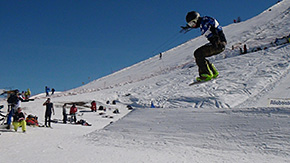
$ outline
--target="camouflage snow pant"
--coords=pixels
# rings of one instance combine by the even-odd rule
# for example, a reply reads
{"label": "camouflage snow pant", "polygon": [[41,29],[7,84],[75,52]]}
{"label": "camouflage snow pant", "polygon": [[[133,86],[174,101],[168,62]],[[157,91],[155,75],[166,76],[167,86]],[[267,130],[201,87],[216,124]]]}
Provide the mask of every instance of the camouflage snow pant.
{"label": "camouflage snow pant", "polygon": [[195,49],[194,56],[196,60],[196,63],[198,67],[199,74],[201,77],[201,74],[210,74],[209,69],[207,67],[208,64],[212,72],[212,67],[210,63],[207,59],[204,58],[209,57],[216,55],[224,51],[226,43],[227,42],[221,42],[217,45],[219,46],[216,46],[210,43],[204,45],[200,47],[196,50]]}

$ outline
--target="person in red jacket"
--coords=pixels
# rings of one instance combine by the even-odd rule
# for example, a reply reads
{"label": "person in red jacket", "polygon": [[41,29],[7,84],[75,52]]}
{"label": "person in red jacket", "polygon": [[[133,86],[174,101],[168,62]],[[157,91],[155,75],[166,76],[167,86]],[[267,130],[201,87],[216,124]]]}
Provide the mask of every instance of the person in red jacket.
{"label": "person in red jacket", "polygon": [[91,104],[91,110],[92,112],[96,112],[97,111],[96,102],[97,101],[92,101]]}
{"label": "person in red jacket", "polygon": [[77,108],[75,104],[73,104],[73,105],[70,109],[70,113],[71,117],[70,122],[71,124],[73,120],[76,124],[77,119],[76,118],[76,116]]}

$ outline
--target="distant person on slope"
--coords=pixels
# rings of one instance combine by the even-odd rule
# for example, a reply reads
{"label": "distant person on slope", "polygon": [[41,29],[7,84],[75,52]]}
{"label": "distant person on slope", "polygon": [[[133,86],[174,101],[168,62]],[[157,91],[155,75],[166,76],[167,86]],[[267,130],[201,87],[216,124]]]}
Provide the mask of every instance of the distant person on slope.
{"label": "distant person on slope", "polygon": [[66,125],[67,121],[67,117],[66,106],[66,102],[63,106],[63,123],[65,123]]}
{"label": "distant person on slope", "polygon": [[71,124],[73,120],[76,124],[77,120],[76,116],[77,108],[75,104],[74,103],[70,109],[70,113],[71,117],[70,122]]}
{"label": "distant person on slope", "polygon": [[51,90],[51,95],[54,95],[55,89],[53,87]]}
{"label": "distant person on slope", "polygon": [[49,96],[50,88],[46,86],[45,88],[46,96],[46,97]]}
{"label": "distant person on slope", "polygon": [[97,110],[96,101],[92,101],[91,104],[91,111],[93,112],[97,112]]}
{"label": "distant person on slope", "polygon": [[192,28],[200,28],[202,35],[204,35],[209,41],[210,42],[200,47],[196,50],[195,50],[194,54],[198,68],[199,73],[199,77],[196,78],[197,81],[207,81],[217,77],[219,74],[217,70],[212,63],[211,63],[206,59],[204,58],[219,54],[220,53],[224,50],[227,43],[225,36],[221,27],[216,19],[206,16],[202,17],[201,18],[199,13],[194,11],[192,11],[187,13],[186,18],[187,25],[185,26],[181,26],[182,30],[180,31],[185,33],[188,31]]}

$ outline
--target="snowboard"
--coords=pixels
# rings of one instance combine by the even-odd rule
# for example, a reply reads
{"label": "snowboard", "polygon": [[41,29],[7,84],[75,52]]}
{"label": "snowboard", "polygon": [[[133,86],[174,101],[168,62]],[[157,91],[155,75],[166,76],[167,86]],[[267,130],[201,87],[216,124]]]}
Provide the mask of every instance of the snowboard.
{"label": "snowboard", "polygon": [[214,78],[210,80],[206,81],[199,81],[195,80],[191,83],[188,85],[190,86],[204,83],[212,81],[218,78],[219,77],[215,78]]}
{"label": "snowboard", "polygon": [[25,99],[21,102],[25,102],[34,101],[34,99]]}

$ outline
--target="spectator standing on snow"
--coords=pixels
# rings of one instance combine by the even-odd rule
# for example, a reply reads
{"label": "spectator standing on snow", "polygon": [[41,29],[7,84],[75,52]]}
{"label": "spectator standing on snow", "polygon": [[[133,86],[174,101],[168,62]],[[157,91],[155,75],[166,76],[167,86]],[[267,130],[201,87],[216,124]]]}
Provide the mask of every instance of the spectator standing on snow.
{"label": "spectator standing on snow", "polygon": [[73,120],[76,124],[77,119],[76,118],[76,116],[77,108],[75,104],[74,103],[70,109],[70,115],[71,117],[70,122],[71,124]]}
{"label": "spectator standing on snow", "polygon": [[153,101],[151,101],[151,108],[155,108]]}
{"label": "spectator standing on snow", "polygon": [[49,96],[50,88],[46,86],[45,88],[46,96],[46,97]]}
{"label": "spectator standing on snow", "polygon": [[[43,106],[46,106],[45,115],[45,126],[48,127],[51,127],[51,114],[53,113],[54,116],[55,114],[53,106],[53,102],[52,104],[49,97],[44,104],[43,102]],[[48,126],[47,126],[47,122],[48,122]]]}
{"label": "spectator standing on snow", "polygon": [[244,45],[244,54],[248,53],[247,52],[247,47],[245,43]]}
{"label": "spectator standing on snow", "polygon": [[237,23],[240,23],[241,22],[241,18],[239,16],[237,19]]}
{"label": "spectator standing on snow", "polygon": [[21,108],[19,107],[13,117],[13,123],[12,123],[14,127],[14,130],[17,131],[17,130],[20,126],[22,127],[22,131],[25,132],[26,132],[26,124],[25,117],[24,113],[23,113]]}
{"label": "spectator standing on snow", "polygon": [[63,113],[62,111],[63,115],[63,123],[65,123],[66,125],[67,121],[67,115],[66,108],[66,104],[64,104],[62,108],[63,108]]}
{"label": "spectator standing on snow", "polygon": [[7,100],[8,106],[7,124],[7,127],[5,128],[9,129],[11,128],[11,124],[12,118],[14,114],[15,113],[17,108],[18,108],[17,105],[19,106],[19,99],[17,95],[19,92],[20,91],[16,90],[12,92],[11,93]]}
{"label": "spectator standing on snow", "polygon": [[214,55],[216,55],[224,51],[227,43],[226,39],[221,26],[219,24],[217,20],[213,18],[208,16],[200,17],[200,13],[193,11],[190,12],[186,14],[186,22],[187,22],[186,26],[181,26],[182,30],[180,31],[186,33],[188,31],[192,28],[200,28],[202,35],[204,35],[208,40],[210,42],[200,47],[196,50],[195,49],[194,55],[198,69],[199,73],[199,77],[196,78],[197,81],[207,81],[217,77],[219,74],[217,70],[212,63],[208,62],[210,61],[206,59],[206,57],[210,57]]}
{"label": "spectator standing on snow", "polygon": [[51,91],[52,92],[51,95],[53,95],[55,91],[55,89],[53,87]]}
{"label": "spectator standing on snow", "polygon": [[91,104],[91,110],[92,112],[96,112],[97,110],[96,101],[92,101]]}

